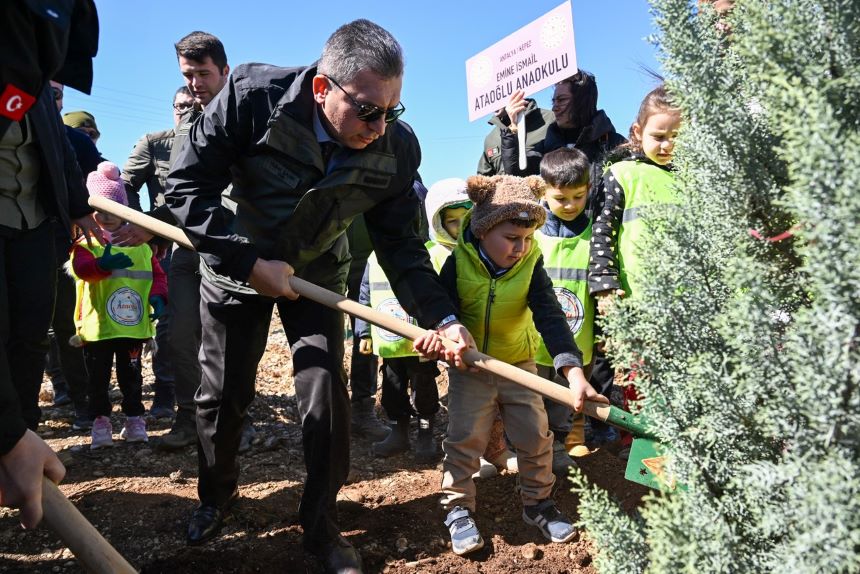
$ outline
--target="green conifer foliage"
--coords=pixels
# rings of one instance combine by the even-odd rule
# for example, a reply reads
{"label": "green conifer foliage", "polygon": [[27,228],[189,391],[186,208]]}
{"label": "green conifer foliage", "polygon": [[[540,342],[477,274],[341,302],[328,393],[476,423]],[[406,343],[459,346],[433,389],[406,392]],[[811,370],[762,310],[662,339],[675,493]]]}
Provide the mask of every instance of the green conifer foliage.
{"label": "green conifer foliage", "polygon": [[[740,0],[730,15],[720,19],[710,7],[686,0],[652,0],[667,83],[685,119],[674,157],[684,206],[652,213],[654,234],[640,248],[649,275],[639,297],[619,303],[605,323],[616,363],[637,370],[636,384],[645,397],[641,406],[658,436],[670,446],[672,472],[687,489],[647,496],[637,516],[624,515],[604,494],[577,478],[581,495],[580,518],[598,548],[596,565],[602,573],[662,572],[790,573],[860,572],[860,224],[860,1]],[[753,238],[750,229],[767,239],[791,228],[794,236],[774,242]]]}

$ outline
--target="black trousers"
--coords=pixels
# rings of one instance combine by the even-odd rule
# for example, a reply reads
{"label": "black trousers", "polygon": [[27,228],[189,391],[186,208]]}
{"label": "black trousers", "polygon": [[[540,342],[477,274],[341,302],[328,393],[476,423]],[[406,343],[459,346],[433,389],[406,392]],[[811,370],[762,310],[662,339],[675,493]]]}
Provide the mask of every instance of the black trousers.
{"label": "black trousers", "polygon": [[56,278],[55,246],[52,220],[47,220],[32,230],[15,230],[0,225],[0,339],[4,348],[6,365],[0,366],[0,373],[10,377],[17,392],[22,414],[29,428],[33,430],[37,428],[41,414],[38,404],[38,399],[48,347],[48,334],[53,314]]}
{"label": "black trousers", "polygon": [[[351,400],[357,402],[375,395],[377,391],[378,365],[378,357],[372,354],[367,355],[360,353],[360,338],[355,335],[355,317],[350,317],[352,333],[352,349],[349,384],[352,393]],[[347,298],[358,302],[362,279],[369,253],[354,253],[350,266],[347,281]]]}
{"label": "black trousers", "polygon": [[172,368],[174,388],[177,406],[177,418],[193,420],[196,412],[195,396],[201,380],[201,370],[199,356],[201,341],[200,294],[199,254],[184,248],[178,248],[173,252],[168,272],[169,344],[170,364]]}
{"label": "black trousers", "polygon": [[123,396],[121,408],[126,416],[141,416],[146,411],[142,402],[142,370],[141,359],[143,339],[118,338],[99,341],[89,342],[83,347],[88,375],[88,389],[90,413],[93,417],[110,416],[112,407],[109,397],[109,389],[112,371],[115,357],[117,381]]}
{"label": "black trousers", "polygon": [[202,504],[223,504],[237,485],[239,473],[237,454],[244,416],[254,397],[257,367],[265,349],[273,307],[276,303],[292,354],[296,397],[302,424],[303,446],[307,475],[299,512],[307,549],[315,551],[339,534],[335,504],[337,493],[345,482],[349,469],[349,432],[350,406],[343,367],[343,314],[305,298],[295,301],[229,293],[203,280],[201,286],[202,346],[200,356],[202,371],[201,385],[196,394],[199,471],[198,493]]}
{"label": "black trousers", "polygon": [[[407,357],[389,358],[383,359],[382,372],[382,405],[389,419],[398,420],[411,417],[416,414],[423,418],[428,418],[439,411],[439,397],[436,379],[439,373],[436,361],[420,361],[416,355]],[[413,399],[410,398],[410,386],[411,384]]]}
{"label": "black trousers", "polygon": [[74,315],[77,296],[75,280],[67,272],[64,266],[69,260],[69,249],[71,244],[67,234],[60,224],[56,222],[54,231],[57,260],[56,277],[56,292],[55,305],[52,323],[53,336],[51,342],[47,372],[53,381],[55,374],[50,369],[58,369],[68,385],[69,394],[76,408],[83,409],[87,404],[87,394],[88,376],[82,348],[69,345],[69,340],[75,333]]}

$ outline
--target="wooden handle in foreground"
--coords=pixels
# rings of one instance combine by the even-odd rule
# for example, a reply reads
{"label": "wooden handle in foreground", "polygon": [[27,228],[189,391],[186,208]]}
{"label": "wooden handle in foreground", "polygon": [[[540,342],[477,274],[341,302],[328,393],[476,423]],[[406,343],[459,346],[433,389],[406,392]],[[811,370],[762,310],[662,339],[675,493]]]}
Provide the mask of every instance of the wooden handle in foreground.
{"label": "wooden handle in foreground", "polygon": [[86,571],[96,574],[133,574],[137,572],[101,535],[94,527],[63,494],[55,484],[47,478],[43,478],[42,493],[42,500],[44,520],[68,547]]}
{"label": "wooden handle in foreground", "polygon": [[[426,331],[419,327],[378,311],[306,281],[293,275],[290,279],[290,286],[296,293],[329,307],[362,319],[367,322],[411,340],[423,335]],[[572,395],[568,389],[473,349],[469,349],[464,354],[464,359],[467,364],[510,380],[557,402],[573,408]],[[180,229],[103,197],[92,196],[89,201],[91,206],[97,210],[107,212],[189,249],[194,249],[187,237]],[[452,341],[443,339],[445,346],[450,349],[457,345]],[[594,410],[598,407],[588,407]],[[585,413],[594,416],[589,412]]]}

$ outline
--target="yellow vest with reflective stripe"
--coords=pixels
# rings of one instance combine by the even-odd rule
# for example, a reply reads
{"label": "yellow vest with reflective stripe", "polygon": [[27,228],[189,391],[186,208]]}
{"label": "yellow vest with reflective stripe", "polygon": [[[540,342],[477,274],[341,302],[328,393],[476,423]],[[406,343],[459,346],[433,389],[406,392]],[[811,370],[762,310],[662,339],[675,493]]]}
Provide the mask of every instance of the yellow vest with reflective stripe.
{"label": "yellow vest with reflective stripe", "polygon": [[[532,313],[528,305],[527,297],[533,271],[541,253],[537,244],[533,241],[531,250],[506,273],[497,279],[491,277],[472,244],[464,241],[461,232],[455,252],[458,297],[460,301],[460,320],[473,336],[479,350],[511,364],[532,359],[537,348],[537,340]],[[471,216],[471,211],[464,218],[462,229],[468,229]]]}
{"label": "yellow vest with reflective stripe", "polygon": [[[76,277],[77,297],[75,312],[75,322],[78,333],[84,341],[98,341],[119,338],[146,339],[154,336],[154,328],[150,316],[149,296],[153,280],[151,261],[153,251],[147,244],[134,247],[123,247],[111,246],[111,253],[125,253],[132,261],[132,266],[126,269],[113,270],[110,276],[96,282],[86,282]],[[95,243],[89,248],[84,241],[80,245],[89,251],[97,258],[101,257],[105,248]]]}
{"label": "yellow vest with reflective stripe", "polygon": [[425,246],[427,249],[431,259],[431,263],[438,275],[441,270],[445,262],[450,255],[452,251],[443,245],[436,242],[430,241],[426,242]]}
{"label": "yellow vest with reflective stripe", "polygon": [[[592,233],[591,223],[579,236],[570,238],[552,237],[545,235],[539,231],[535,233],[535,238],[543,254],[545,270],[552,281],[554,290],[567,319],[568,326],[574,335],[575,342],[583,356],[583,366],[591,362],[594,339],[594,304],[588,290],[587,273],[589,258],[589,245]],[[537,364],[552,366],[554,361],[542,340],[534,359]]]}
{"label": "yellow vest with reflective stripe", "polygon": [[[376,257],[374,252],[368,258],[370,297],[371,307],[377,311],[417,325],[417,321],[406,313],[396,298],[387,278]],[[374,354],[383,358],[394,358],[418,355],[414,350],[412,341],[399,335],[371,324],[371,334]]]}
{"label": "yellow vest with reflective stripe", "polygon": [[619,269],[619,280],[628,297],[633,295],[641,273],[638,251],[643,239],[648,233],[647,220],[642,217],[642,208],[654,205],[678,205],[680,201],[674,186],[674,175],[669,171],[642,161],[634,160],[615,163],[609,169],[615,180],[624,189],[625,205],[616,245]]}

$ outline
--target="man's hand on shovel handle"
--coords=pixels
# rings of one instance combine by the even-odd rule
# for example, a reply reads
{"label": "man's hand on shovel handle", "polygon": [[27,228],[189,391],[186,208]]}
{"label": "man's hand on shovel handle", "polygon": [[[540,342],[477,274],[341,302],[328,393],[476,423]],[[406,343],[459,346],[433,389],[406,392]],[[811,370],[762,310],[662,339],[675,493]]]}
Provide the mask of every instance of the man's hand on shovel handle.
{"label": "man's hand on shovel handle", "polygon": [[294,269],[284,261],[257,259],[251,272],[249,279],[250,286],[260,294],[271,297],[286,297],[292,300],[298,299],[299,295],[290,286],[290,278],[294,273]]}

